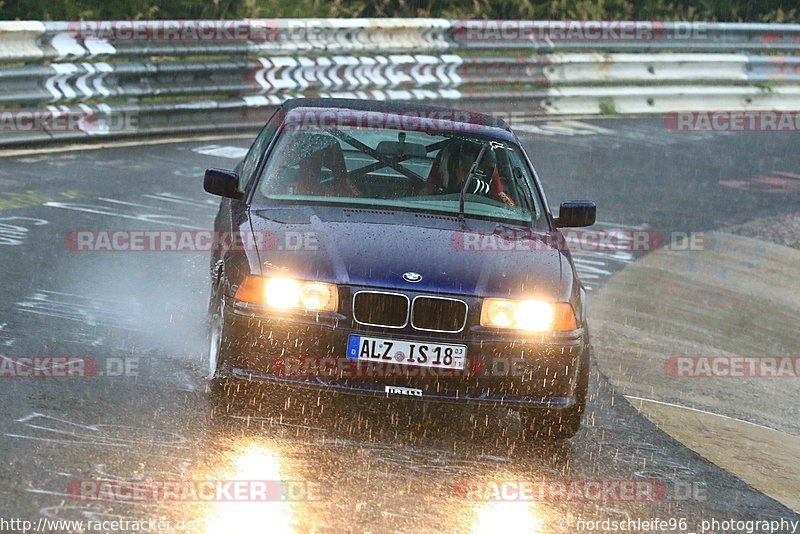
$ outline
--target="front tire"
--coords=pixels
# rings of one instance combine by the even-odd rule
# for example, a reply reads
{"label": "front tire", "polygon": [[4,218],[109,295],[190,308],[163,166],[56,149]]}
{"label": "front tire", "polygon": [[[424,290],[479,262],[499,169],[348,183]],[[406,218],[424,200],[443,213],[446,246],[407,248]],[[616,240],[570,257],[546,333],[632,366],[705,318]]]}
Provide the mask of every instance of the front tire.
{"label": "front tire", "polygon": [[207,349],[203,367],[204,378],[208,380],[208,390],[213,400],[225,399],[227,395],[225,384],[230,379],[231,371],[231,353],[230,342],[228,334],[229,328],[225,321],[223,301],[221,293],[221,283],[217,283],[212,290],[210,298],[208,316]]}

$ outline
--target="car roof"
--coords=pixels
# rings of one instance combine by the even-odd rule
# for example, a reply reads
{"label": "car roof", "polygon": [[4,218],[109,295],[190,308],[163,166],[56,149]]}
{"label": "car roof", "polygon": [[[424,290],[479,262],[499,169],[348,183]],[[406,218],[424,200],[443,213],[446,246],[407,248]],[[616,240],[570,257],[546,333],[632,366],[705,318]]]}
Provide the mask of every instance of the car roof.
{"label": "car roof", "polygon": [[295,109],[305,109],[322,112],[347,110],[393,114],[410,114],[428,117],[443,117],[451,125],[448,129],[456,133],[462,133],[466,130],[478,135],[493,137],[518,144],[518,140],[507,123],[501,119],[491,115],[452,108],[428,105],[402,101],[384,101],[343,98],[296,98],[285,101],[280,107],[285,113]]}

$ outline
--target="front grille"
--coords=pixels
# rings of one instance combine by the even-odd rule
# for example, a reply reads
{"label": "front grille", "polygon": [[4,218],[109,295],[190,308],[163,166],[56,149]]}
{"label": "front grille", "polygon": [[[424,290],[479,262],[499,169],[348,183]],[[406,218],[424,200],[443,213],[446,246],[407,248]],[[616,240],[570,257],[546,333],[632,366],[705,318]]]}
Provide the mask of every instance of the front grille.
{"label": "front grille", "polygon": [[353,304],[353,312],[355,320],[359,323],[371,326],[379,326],[391,328],[403,328],[408,322],[409,298],[401,294],[365,291],[355,293]]}
{"label": "front grille", "polygon": [[463,301],[455,299],[436,297],[416,297],[413,304],[411,324],[415,329],[442,332],[459,332],[465,327],[468,305]]}

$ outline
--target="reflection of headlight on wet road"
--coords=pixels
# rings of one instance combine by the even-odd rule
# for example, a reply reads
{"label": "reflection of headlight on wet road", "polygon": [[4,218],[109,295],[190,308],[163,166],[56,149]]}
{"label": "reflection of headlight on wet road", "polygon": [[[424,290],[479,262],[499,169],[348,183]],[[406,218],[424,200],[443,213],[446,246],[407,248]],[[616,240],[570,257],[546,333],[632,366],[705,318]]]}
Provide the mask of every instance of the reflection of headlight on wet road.
{"label": "reflection of headlight on wet road", "polygon": [[542,520],[534,503],[528,502],[488,502],[480,504],[475,511],[475,519],[470,530],[473,534],[494,533],[501,532],[505,534],[521,533],[534,534],[541,532]]}
{"label": "reflection of headlight on wet road", "polygon": [[280,457],[270,449],[256,445],[251,445],[235,458],[234,467],[235,471],[233,479],[238,480],[280,480],[281,470],[280,461]]}
{"label": "reflection of headlight on wet road", "polygon": [[[267,530],[271,533],[292,532],[293,503],[277,501],[269,502],[251,500],[247,502],[214,502],[207,514],[207,534],[226,534],[263,531]],[[253,444],[246,447],[232,458],[232,470],[224,472],[214,478],[223,478],[227,480],[258,481],[277,481],[291,479],[281,456],[271,449],[260,445]]]}

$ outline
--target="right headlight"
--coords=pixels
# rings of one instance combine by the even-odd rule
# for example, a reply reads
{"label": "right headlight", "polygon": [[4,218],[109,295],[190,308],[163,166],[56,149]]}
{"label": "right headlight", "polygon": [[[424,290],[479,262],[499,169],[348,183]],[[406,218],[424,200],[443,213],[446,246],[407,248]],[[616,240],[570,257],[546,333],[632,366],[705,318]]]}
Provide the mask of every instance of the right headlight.
{"label": "right headlight", "polygon": [[278,310],[286,310],[299,309],[309,311],[322,311],[335,312],[338,307],[338,287],[334,284],[312,281],[303,281],[282,277],[272,277],[266,278],[254,276],[248,276],[239,288],[236,295],[237,300],[261,305]]}
{"label": "right headlight", "polygon": [[493,298],[487,298],[483,300],[480,322],[482,326],[497,328],[522,330],[528,332],[566,331],[578,329],[574,312],[570,304],[565,302],[552,303],[544,300],[516,300]]}

